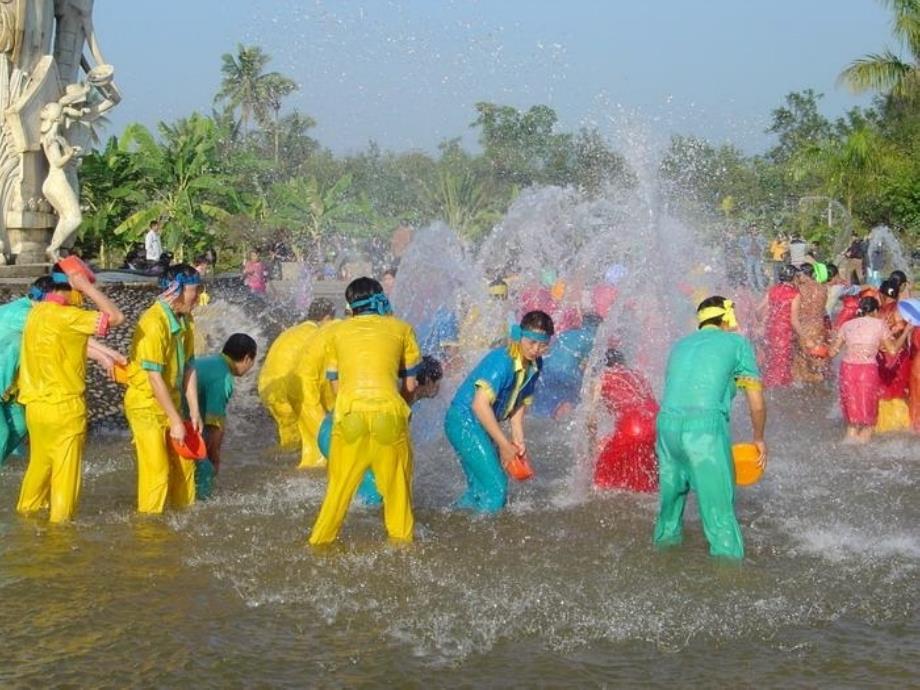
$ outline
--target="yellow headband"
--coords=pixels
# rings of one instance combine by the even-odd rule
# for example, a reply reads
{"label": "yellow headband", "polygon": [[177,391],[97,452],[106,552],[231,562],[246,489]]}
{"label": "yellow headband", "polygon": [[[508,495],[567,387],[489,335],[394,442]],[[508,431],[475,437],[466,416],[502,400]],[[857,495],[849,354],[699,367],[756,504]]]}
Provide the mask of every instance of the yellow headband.
{"label": "yellow headband", "polygon": [[738,326],[734,309],[734,303],[730,300],[725,300],[722,307],[712,306],[704,308],[697,313],[698,324],[714,318],[721,317],[724,324],[733,329]]}

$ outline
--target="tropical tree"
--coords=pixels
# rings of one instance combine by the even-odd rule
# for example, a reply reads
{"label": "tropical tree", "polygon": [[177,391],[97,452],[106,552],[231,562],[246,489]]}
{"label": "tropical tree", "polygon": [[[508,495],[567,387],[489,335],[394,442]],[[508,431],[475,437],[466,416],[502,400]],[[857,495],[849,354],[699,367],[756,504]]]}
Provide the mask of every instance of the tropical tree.
{"label": "tropical tree", "polygon": [[142,170],[137,156],[121,149],[116,137],[110,137],[102,150],[93,150],[82,159],[80,174],[81,184],[81,206],[83,210],[83,221],[79,229],[80,248],[85,256],[96,255],[105,266],[109,260],[109,250],[115,246],[124,247],[124,238],[113,232],[146,198],[140,187],[142,180]]}
{"label": "tropical tree", "polygon": [[264,127],[266,116],[266,111],[271,113],[270,127],[273,133],[274,155],[275,166],[279,164],[279,142],[280,138],[279,115],[283,99],[297,88],[295,82],[276,72],[265,75],[262,87],[264,95],[262,110],[258,111]]}
{"label": "tropical tree", "polygon": [[259,46],[244,46],[239,43],[236,55],[228,53],[222,56],[221,72],[223,76],[220,89],[215,97],[215,103],[224,104],[234,110],[239,109],[244,133],[249,131],[249,125],[254,118],[264,123],[268,118],[268,113],[273,112],[276,123],[282,99],[296,89],[295,83],[277,72],[263,72],[271,59]]}
{"label": "tropical tree", "polygon": [[819,191],[842,200],[851,215],[857,202],[871,199],[878,191],[880,182],[888,164],[892,161],[892,153],[875,128],[863,123],[848,133],[846,137],[828,139],[820,143],[803,148],[792,161],[791,170],[793,177],[798,178],[813,174],[819,181]]}
{"label": "tropical tree", "polygon": [[920,0],[880,0],[892,13],[892,32],[900,44],[907,49],[909,55],[908,59],[904,59],[887,48],[880,53],[867,55],[852,62],[841,74],[839,79],[857,93],[869,90],[889,92],[897,98],[914,99],[920,94],[920,25]]}
{"label": "tropical tree", "polygon": [[315,176],[295,178],[273,186],[270,197],[272,212],[271,222],[275,225],[290,229],[301,245],[311,245],[326,232],[333,231],[353,234],[362,232],[374,224],[374,215],[366,199],[350,199],[347,193],[352,183],[351,175],[345,174],[329,187],[324,187]]}
{"label": "tropical tree", "polygon": [[164,220],[164,244],[168,247],[177,248],[181,254],[185,248],[200,250],[214,242],[213,224],[227,218],[241,205],[232,177],[220,171],[218,154],[219,130],[211,118],[194,114],[171,125],[161,122],[158,127],[164,143],[159,143],[148,129],[139,124],[128,125],[119,145],[123,151],[136,153],[141,166],[143,201],[138,209],[122,222],[113,232],[132,240],[139,238],[152,219]]}

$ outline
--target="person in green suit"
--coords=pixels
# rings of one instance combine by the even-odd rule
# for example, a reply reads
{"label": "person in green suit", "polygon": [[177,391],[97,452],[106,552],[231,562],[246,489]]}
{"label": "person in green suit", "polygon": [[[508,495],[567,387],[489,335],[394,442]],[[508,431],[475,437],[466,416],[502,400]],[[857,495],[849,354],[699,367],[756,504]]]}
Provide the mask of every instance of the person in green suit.
{"label": "person in green suit", "polygon": [[761,466],[766,462],[767,450],[764,439],[766,409],[756,359],[750,342],[738,333],[732,300],[714,295],[703,301],[697,309],[698,331],[678,341],[671,350],[666,369],[665,388],[658,418],[656,452],[659,464],[660,506],[653,541],[658,547],[681,543],[683,515],[687,494],[692,488],[696,493],[703,529],[712,555],[740,559],[744,556],[742,535],[734,511],[734,469],[731,452],[730,408],[738,387],[745,391],[750,412],[754,443],[761,452]]}

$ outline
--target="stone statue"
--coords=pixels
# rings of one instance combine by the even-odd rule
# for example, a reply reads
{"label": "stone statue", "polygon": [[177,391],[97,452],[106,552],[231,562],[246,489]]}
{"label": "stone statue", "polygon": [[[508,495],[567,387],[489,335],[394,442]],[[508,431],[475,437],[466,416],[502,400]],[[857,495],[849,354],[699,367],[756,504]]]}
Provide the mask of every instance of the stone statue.
{"label": "stone statue", "polygon": [[41,189],[45,197],[58,214],[58,220],[47,253],[51,261],[58,261],[61,247],[66,246],[81,223],[82,219],[77,188],[72,183],[67,174],[66,169],[80,152],[80,147],[70,145],[61,132],[65,115],[64,108],[60,102],[46,104],[41,111],[42,148],[49,165],[49,171]]}
{"label": "stone statue", "polygon": [[[71,246],[81,219],[77,173],[78,156],[91,145],[92,123],[122,99],[113,81],[114,70],[103,58],[92,23],[93,0],[0,0],[0,111],[4,115],[0,124],[0,264],[12,259],[18,264],[38,264],[58,257],[60,251]],[[89,57],[83,52],[88,45]]]}

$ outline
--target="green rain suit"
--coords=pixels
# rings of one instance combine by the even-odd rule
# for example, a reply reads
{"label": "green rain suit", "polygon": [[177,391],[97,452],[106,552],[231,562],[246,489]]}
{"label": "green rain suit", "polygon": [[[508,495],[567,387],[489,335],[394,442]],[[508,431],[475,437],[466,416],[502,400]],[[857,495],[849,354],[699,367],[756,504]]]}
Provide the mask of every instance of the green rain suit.
{"label": "green rain suit", "polygon": [[710,555],[741,559],[744,553],[741,531],[734,513],[734,478],[729,421],[731,404],[738,387],[760,387],[760,376],[752,346],[743,336],[712,326],[707,326],[675,343],[670,354],[666,372],[665,389],[657,424],[658,434],[656,448],[659,466],[660,506],[654,536],[655,545],[675,544],[681,542],[683,514],[689,489],[696,491],[703,529],[710,546]]}

